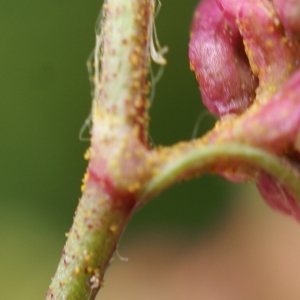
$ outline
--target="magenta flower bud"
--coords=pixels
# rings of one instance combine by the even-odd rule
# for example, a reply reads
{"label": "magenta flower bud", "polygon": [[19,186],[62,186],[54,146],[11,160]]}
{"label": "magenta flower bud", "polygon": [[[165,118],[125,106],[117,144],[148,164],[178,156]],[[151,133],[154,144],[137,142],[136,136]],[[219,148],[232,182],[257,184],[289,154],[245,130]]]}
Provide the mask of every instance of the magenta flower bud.
{"label": "magenta flower bud", "polygon": [[244,114],[232,121],[225,123],[221,130],[211,131],[206,138],[207,142],[211,144],[225,142],[230,142],[234,141],[243,144],[251,145],[268,151],[273,154],[284,155],[289,149],[296,148],[300,138],[299,130],[300,126],[300,70],[293,74],[293,75],[269,101],[263,104],[256,103]]}
{"label": "magenta flower bud", "polygon": [[274,6],[284,27],[289,34],[292,34],[300,36],[300,1],[298,0],[273,0]]}
{"label": "magenta flower bud", "polygon": [[236,121],[233,131],[232,139],[251,145],[268,150],[270,152],[278,154],[283,154],[297,142],[297,138],[300,126],[300,69],[290,77],[278,92],[266,103],[257,108],[258,107],[253,107],[249,114],[248,114]]}
{"label": "magenta flower bud", "polygon": [[[300,160],[300,73],[299,65],[300,57],[300,0],[274,0],[275,8],[271,0],[203,0],[197,8],[193,22],[189,53],[190,62],[200,86],[203,102],[210,111],[221,116],[231,113],[240,115],[227,120],[222,119],[215,128],[203,137],[202,142],[212,145],[221,145],[225,143],[237,143],[237,145],[248,145],[273,156],[281,162],[285,161],[282,166],[282,170],[289,167],[294,168],[295,173],[294,184],[297,180],[297,165]],[[262,163],[260,168],[259,164],[238,160],[230,164],[220,161],[213,171],[232,181],[255,181],[262,195],[270,206],[279,211],[293,216],[300,222],[299,191],[287,181],[279,176],[280,172],[270,173],[279,178],[268,176],[266,164]]]}
{"label": "magenta flower bud", "polygon": [[257,93],[257,97],[258,101],[263,102],[268,101],[269,99],[292,73],[297,69],[299,60],[299,54],[297,45],[285,36],[283,28],[273,7],[270,1],[266,0],[257,1],[249,0],[245,0],[240,3],[238,14],[238,23],[244,42],[247,55],[249,59],[252,70],[259,78],[259,83],[260,87]]}
{"label": "magenta flower bud", "polygon": [[289,215],[293,216],[297,221],[300,221],[300,209],[298,205],[297,201],[291,194],[286,187],[274,178],[263,172],[257,182],[257,186],[262,196],[268,204],[270,206],[274,209],[283,213]]}
{"label": "magenta flower bud", "polygon": [[250,105],[254,97],[257,82],[252,72],[247,58],[244,49],[241,36],[235,23],[231,20],[227,20],[224,16],[214,0],[204,0],[197,7],[191,29],[191,38],[189,46],[189,57],[191,68],[195,72],[201,91],[203,103],[212,113],[222,116],[231,113],[240,114]]}

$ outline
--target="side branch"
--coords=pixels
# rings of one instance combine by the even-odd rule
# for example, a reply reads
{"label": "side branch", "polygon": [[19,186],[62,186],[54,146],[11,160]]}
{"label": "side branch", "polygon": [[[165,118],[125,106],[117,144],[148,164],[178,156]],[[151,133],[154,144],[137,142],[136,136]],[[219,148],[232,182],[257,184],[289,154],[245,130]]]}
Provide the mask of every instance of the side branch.
{"label": "side branch", "polygon": [[140,197],[142,202],[151,198],[173,184],[183,179],[202,174],[206,172],[217,173],[230,176],[231,170],[235,175],[239,173],[242,177],[245,173],[249,174],[248,180],[254,180],[258,179],[261,171],[262,170],[278,179],[288,188],[297,199],[300,199],[300,187],[299,183],[300,173],[298,169],[287,160],[251,146],[235,143],[228,143],[213,145],[200,145],[193,141],[187,143],[183,143],[171,147],[158,149],[154,155],[157,159],[156,175],[144,187],[140,192]]}
{"label": "side branch", "polygon": [[[300,172],[298,166],[299,161],[300,119],[299,93],[300,71],[295,72],[268,101],[246,102],[241,111],[232,111],[241,113],[233,119],[222,118],[211,131],[201,138],[193,141],[179,143],[173,146],[151,149],[148,139],[148,100],[149,84],[147,79],[151,56],[157,63],[166,64],[162,55],[166,49],[161,48],[156,52],[152,37],[154,21],[155,0],[105,0],[101,32],[97,32],[94,60],[94,98],[91,118],[93,123],[91,134],[91,145],[85,156],[89,161],[88,168],[83,180],[82,190],[83,194],[78,206],[58,268],[47,293],[47,300],[93,300],[102,284],[104,273],[116,248],[117,243],[132,214],[136,208],[174,183],[205,172],[216,173],[235,181],[253,180],[271,206],[295,216],[300,222]],[[231,112],[231,97],[229,102],[225,101],[225,113]],[[195,52],[191,57],[197,56],[202,42],[195,44]],[[253,82],[249,88],[251,96],[255,86]],[[245,77],[249,78],[250,66]],[[196,70],[199,66],[195,63],[193,66]],[[278,200],[279,193],[284,199]],[[238,96],[243,91],[238,90]]]}

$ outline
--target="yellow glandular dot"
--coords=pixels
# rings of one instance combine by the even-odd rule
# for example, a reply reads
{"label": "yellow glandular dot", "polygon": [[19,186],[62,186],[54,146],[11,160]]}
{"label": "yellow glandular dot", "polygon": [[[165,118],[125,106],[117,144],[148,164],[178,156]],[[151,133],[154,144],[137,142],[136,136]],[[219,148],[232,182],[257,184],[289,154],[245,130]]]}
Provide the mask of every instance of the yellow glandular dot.
{"label": "yellow glandular dot", "polygon": [[137,55],[133,54],[131,54],[129,58],[131,63],[135,66],[137,66],[139,63],[139,57]]}
{"label": "yellow glandular dot", "polygon": [[80,269],[77,265],[74,270],[74,274],[76,275],[80,274]]}
{"label": "yellow glandular dot", "polygon": [[138,109],[142,107],[143,103],[143,100],[141,96],[138,96],[138,97],[135,102],[136,109],[137,107]]}
{"label": "yellow glandular dot", "polygon": [[276,89],[276,87],[275,86],[271,84],[268,88],[268,91],[271,93],[275,93]]}
{"label": "yellow glandular dot", "polygon": [[82,181],[83,183],[81,186],[81,193],[82,191],[83,193],[86,188],[86,183],[89,177],[89,174],[87,173],[85,173]]}
{"label": "yellow glandular dot", "polygon": [[117,231],[118,227],[118,225],[114,224],[113,224],[109,226],[109,231],[113,233],[115,233]]}
{"label": "yellow glandular dot", "polygon": [[132,86],[133,89],[139,89],[141,85],[139,81],[138,80],[134,80],[136,81],[133,81]]}
{"label": "yellow glandular dot", "polygon": [[90,148],[88,148],[84,154],[84,158],[85,160],[89,160],[90,158]]}
{"label": "yellow glandular dot", "polygon": [[273,48],[274,46],[274,44],[272,40],[268,39],[266,42],[266,46],[270,48]]}
{"label": "yellow glandular dot", "polygon": [[140,189],[141,187],[141,186],[140,182],[135,182],[131,187],[133,191],[134,192]]}
{"label": "yellow glandular dot", "polygon": [[91,260],[91,256],[88,254],[86,254],[84,258],[85,261],[88,262]]}
{"label": "yellow glandular dot", "polygon": [[85,183],[84,185],[83,183],[81,186],[81,192],[83,193],[85,191],[86,187]]}

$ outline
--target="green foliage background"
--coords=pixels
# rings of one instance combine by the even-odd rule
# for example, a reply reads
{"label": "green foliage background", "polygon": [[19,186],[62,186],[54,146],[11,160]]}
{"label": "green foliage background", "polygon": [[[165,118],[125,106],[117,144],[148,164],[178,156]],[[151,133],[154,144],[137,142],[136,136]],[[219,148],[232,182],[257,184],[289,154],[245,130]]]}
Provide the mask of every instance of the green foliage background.
{"label": "green foliage background", "polygon": [[[42,299],[56,268],[65,239],[64,234],[69,229],[80,194],[81,178],[87,165],[82,156],[89,143],[79,141],[78,133],[89,112],[91,103],[90,88],[85,63],[94,45],[94,25],[101,5],[101,1],[55,0],[0,0],[0,84],[1,106],[0,131],[0,180],[1,184],[0,209],[0,299]],[[171,144],[181,140],[190,139],[199,113],[203,110],[196,81],[189,67],[187,55],[190,23],[196,0],[162,0],[163,5],[156,23],[161,44],[169,46],[168,63],[163,77],[156,88],[156,95],[151,111],[151,123],[150,132],[155,144]],[[200,233],[216,224],[219,217],[225,214],[232,196],[230,184],[219,178],[204,176],[176,186],[155,199],[140,211],[134,218],[121,243],[125,243],[128,237],[149,230],[173,229],[187,235]],[[214,118],[205,118],[200,127],[203,134],[212,124]]]}

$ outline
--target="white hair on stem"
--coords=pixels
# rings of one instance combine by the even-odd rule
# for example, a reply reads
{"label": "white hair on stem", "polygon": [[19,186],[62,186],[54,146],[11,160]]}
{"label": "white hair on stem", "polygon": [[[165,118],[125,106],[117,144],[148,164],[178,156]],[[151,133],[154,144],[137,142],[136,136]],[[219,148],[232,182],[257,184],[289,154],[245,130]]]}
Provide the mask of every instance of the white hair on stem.
{"label": "white hair on stem", "polygon": [[[102,43],[103,41],[102,37],[103,35],[103,29],[102,24],[105,17],[104,15],[106,11],[102,8],[97,19],[95,27],[96,41],[94,52],[94,58],[93,62],[94,66],[94,73],[93,77],[94,89],[93,103],[97,98],[97,96],[100,89],[100,83],[101,63],[100,64],[103,51]],[[107,1],[106,0],[103,2],[103,6],[105,5]]]}
{"label": "white hair on stem", "polygon": [[[153,61],[158,64],[160,65],[160,67],[156,75],[154,75],[153,70],[154,69],[150,66],[151,86],[151,90],[149,99],[150,105],[152,104],[155,96],[155,92],[156,84],[158,83],[162,76],[164,72],[164,67],[166,63],[166,60],[163,55],[168,51],[168,47],[161,47],[157,36],[157,33],[155,25],[155,20],[159,13],[162,5],[160,1],[161,0],[157,0],[157,7],[153,18],[151,19],[150,26],[151,33],[149,34],[150,38],[150,43],[149,47],[150,55]],[[153,5],[155,5],[156,0],[152,0]],[[156,49],[157,47],[158,51]]]}
{"label": "white hair on stem", "polygon": [[127,262],[130,260],[128,258],[124,257],[121,256],[119,252],[118,247],[116,248],[116,252],[115,252],[118,258],[121,262]]}
{"label": "white hair on stem", "polygon": [[[104,17],[104,11],[102,7],[97,18],[95,25],[96,42],[95,46],[93,50],[89,56],[86,63],[91,89],[92,103],[96,103],[97,96],[100,88],[100,80],[101,66],[100,64],[102,52],[102,25]],[[85,137],[83,136],[87,128],[91,131],[91,121],[92,123],[91,111],[81,127],[79,133],[79,141],[90,141],[90,137]],[[107,0],[106,0],[103,3],[104,6],[106,4]]]}
{"label": "white hair on stem", "polygon": [[155,95],[156,84],[158,83],[162,76],[164,72],[164,66],[160,66],[156,74],[154,75],[153,69],[151,65],[150,67],[151,85],[150,97],[149,98],[150,105],[152,105]]}
{"label": "white hair on stem", "polygon": [[202,111],[204,112],[200,112],[197,119],[195,124],[194,127],[191,139],[192,140],[196,138],[197,138],[198,131],[201,123],[206,117],[211,117],[215,119],[216,120],[218,119],[208,111]]}
{"label": "white hair on stem", "polygon": [[[151,105],[155,95],[155,91],[156,85],[161,78],[164,71],[164,67],[167,62],[164,55],[168,50],[167,46],[162,47],[159,42],[158,38],[155,24],[155,20],[158,15],[162,5],[160,0],[151,0],[154,7],[157,5],[154,15],[150,17],[149,26],[149,43],[147,49],[150,53],[150,58],[157,64],[161,66],[155,75],[154,75],[152,67],[150,67],[150,73],[152,85],[149,99]],[[95,46],[88,59],[86,63],[91,87],[92,104],[95,105],[99,91],[101,87],[100,79],[101,73],[101,58],[103,51],[103,38],[102,40],[103,33],[102,26],[105,15],[104,17],[105,10],[102,8],[97,18],[95,26],[95,35],[96,37]],[[92,123],[91,112],[85,120],[79,132],[79,141],[89,141],[91,137],[84,137],[84,134],[87,129],[91,130],[91,121]],[[107,0],[104,0],[103,5],[107,4]]]}
{"label": "white hair on stem", "polygon": [[84,134],[87,128],[88,128],[90,132],[91,128],[91,112],[88,117],[85,120],[83,124],[80,129],[79,134],[79,140],[83,142],[90,141],[90,137],[84,137]]}
{"label": "white hair on stem", "polygon": [[[157,34],[155,23],[155,19],[157,16],[159,12],[161,7],[161,3],[160,0],[158,0],[157,10],[156,11],[153,17],[151,17],[149,29],[151,30],[150,35],[149,33],[150,39],[150,53],[152,60],[156,63],[160,65],[165,65],[167,62],[165,58],[164,59],[164,54],[168,51],[168,47],[164,46],[165,47],[161,47],[158,39]],[[152,0],[153,4],[154,6],[156,2],[156,0]]]}

